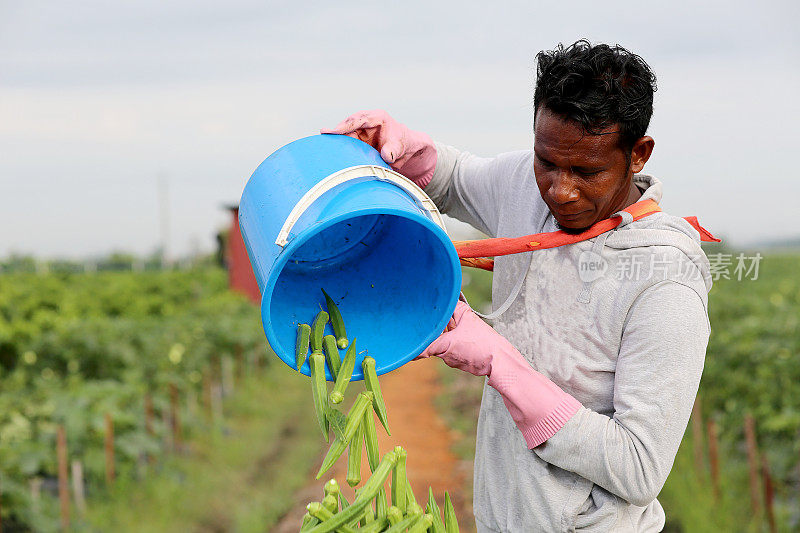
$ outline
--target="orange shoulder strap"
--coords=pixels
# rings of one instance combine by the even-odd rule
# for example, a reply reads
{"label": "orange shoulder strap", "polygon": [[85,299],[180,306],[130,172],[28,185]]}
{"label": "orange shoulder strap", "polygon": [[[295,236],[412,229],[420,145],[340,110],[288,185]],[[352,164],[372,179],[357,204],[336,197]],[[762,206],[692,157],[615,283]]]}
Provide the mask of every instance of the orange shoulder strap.
{"label": "orange shoulder strap", "polygon": [[[490,238],[486,239],[452,242],[455,246],[462,265],[475,267],[487,270],[493,270],[494,264],[492,257],[552,248],[575,243],[590,239],[615,228],[622,222],[622,218],[618,216],[599,221],[583,232],[575,234],[559,231],[535,234],[512,238]],[[661,211],[659,204],[650,198],[636,203],[622,210],[631,214],[634,221]],[[711,242],[720,242],[699,224],[696,217],[684,217],[700,234],[702,241]]]}

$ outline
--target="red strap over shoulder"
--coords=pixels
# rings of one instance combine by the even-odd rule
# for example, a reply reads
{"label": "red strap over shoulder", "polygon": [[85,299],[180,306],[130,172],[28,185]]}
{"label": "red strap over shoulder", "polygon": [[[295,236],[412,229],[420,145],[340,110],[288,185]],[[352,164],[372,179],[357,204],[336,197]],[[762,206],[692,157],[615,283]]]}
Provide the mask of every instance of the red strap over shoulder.
{"label": "red strap over shoulder", "polygon": [[715,237],[707,230],[700,225],[696,216],[691,216],[687,217],[682,217],[699,232],[701,237],[701,241],[708,242],[721,242],[721,240]]}
{"label": "red strap over shoulder", "polygon": [[[559,231],[535,234],[512,238],[494,238],[465,241],[453,241],[462,265],[480,268],[487,270],[493,270],[494,262],[490,257],[500,256],[557,247],[590,239],[615,228],[622,222],[622,218],[618,216],[599,221],[583,232],[576,234]],[[661,211],[658,203],[651,199],[635,203],[623,210],[633,215],[633,220],[637,220]],[[698,231],[703,241],[720,242],[712,234],[700,226],[696,217],[684,217]]]}

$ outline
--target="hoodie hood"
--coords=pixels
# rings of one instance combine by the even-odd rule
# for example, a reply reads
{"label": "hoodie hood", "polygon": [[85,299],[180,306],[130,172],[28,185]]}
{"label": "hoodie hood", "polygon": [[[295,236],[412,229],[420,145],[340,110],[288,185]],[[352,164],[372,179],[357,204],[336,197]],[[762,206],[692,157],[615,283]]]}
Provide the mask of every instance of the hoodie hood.
{"label": "hoodie hood", "polygon": [[[683,218],[671,215],[662,211],[635,221],[626,213],[621,212],[624,221],[609,234],[604,246],[616,249],[625,249],[660,246],[671,246],[683,253],[697,268],[708,292],[711,288],[712,282],[709,262],[701,246],[700,233]],[[644,191],[640,200],[651,199],[660,204],[663,189],[661,181],[651,175],[637,174],[632,181]]]}

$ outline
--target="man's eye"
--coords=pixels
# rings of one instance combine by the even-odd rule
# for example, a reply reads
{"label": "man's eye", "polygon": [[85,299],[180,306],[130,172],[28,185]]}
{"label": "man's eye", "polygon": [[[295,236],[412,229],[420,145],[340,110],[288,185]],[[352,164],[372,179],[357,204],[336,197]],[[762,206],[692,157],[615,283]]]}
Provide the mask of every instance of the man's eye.
{"label": "man's eye", "polygon": [[575,172],[580,175],[586,177],[593,176],[598,174],[601,172],[600,170],[588,172],[584,171],[576,170]]}

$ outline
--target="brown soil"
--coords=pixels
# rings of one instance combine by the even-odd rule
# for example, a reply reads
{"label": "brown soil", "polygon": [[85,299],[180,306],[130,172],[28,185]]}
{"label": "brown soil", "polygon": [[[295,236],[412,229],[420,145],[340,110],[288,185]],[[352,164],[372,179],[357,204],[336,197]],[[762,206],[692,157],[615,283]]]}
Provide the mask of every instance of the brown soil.
{"label": "brown soil", "polygon": [[[474,532],[474,519],[471,513],[471,502],[465,501],[464,488],[465,475],[471,475],[452,453],[452,446],[457,437],[439,416],[433,401],[440,392],[440,384],[436,365],[441,364],[438,359],[413,362],[381,377],[381,386],[387,407],[391,436],[386,435],[376,417],[380,451],[382,455],[399,444],[408,451],[407,472],[418,502],[424,509],[428,496],[428,487],[432,488],[440,509],[443,505],[445,489],[449,492],[457,511],[461,532]],[[323,483],[332,477],[338,480],[347,499],[353,501],[353,489],[346,484],[346,453],[320,481],[312,481],[328,447],[323,441],[323,448],[309,478],[311,483],[296,493],[294,506],[279,522],[272,531],[279,533],[293,533],[298,531],[308,502],[321,500]],[[362,459],[362,473],[365,479],[370,471],[364,453]]]}

